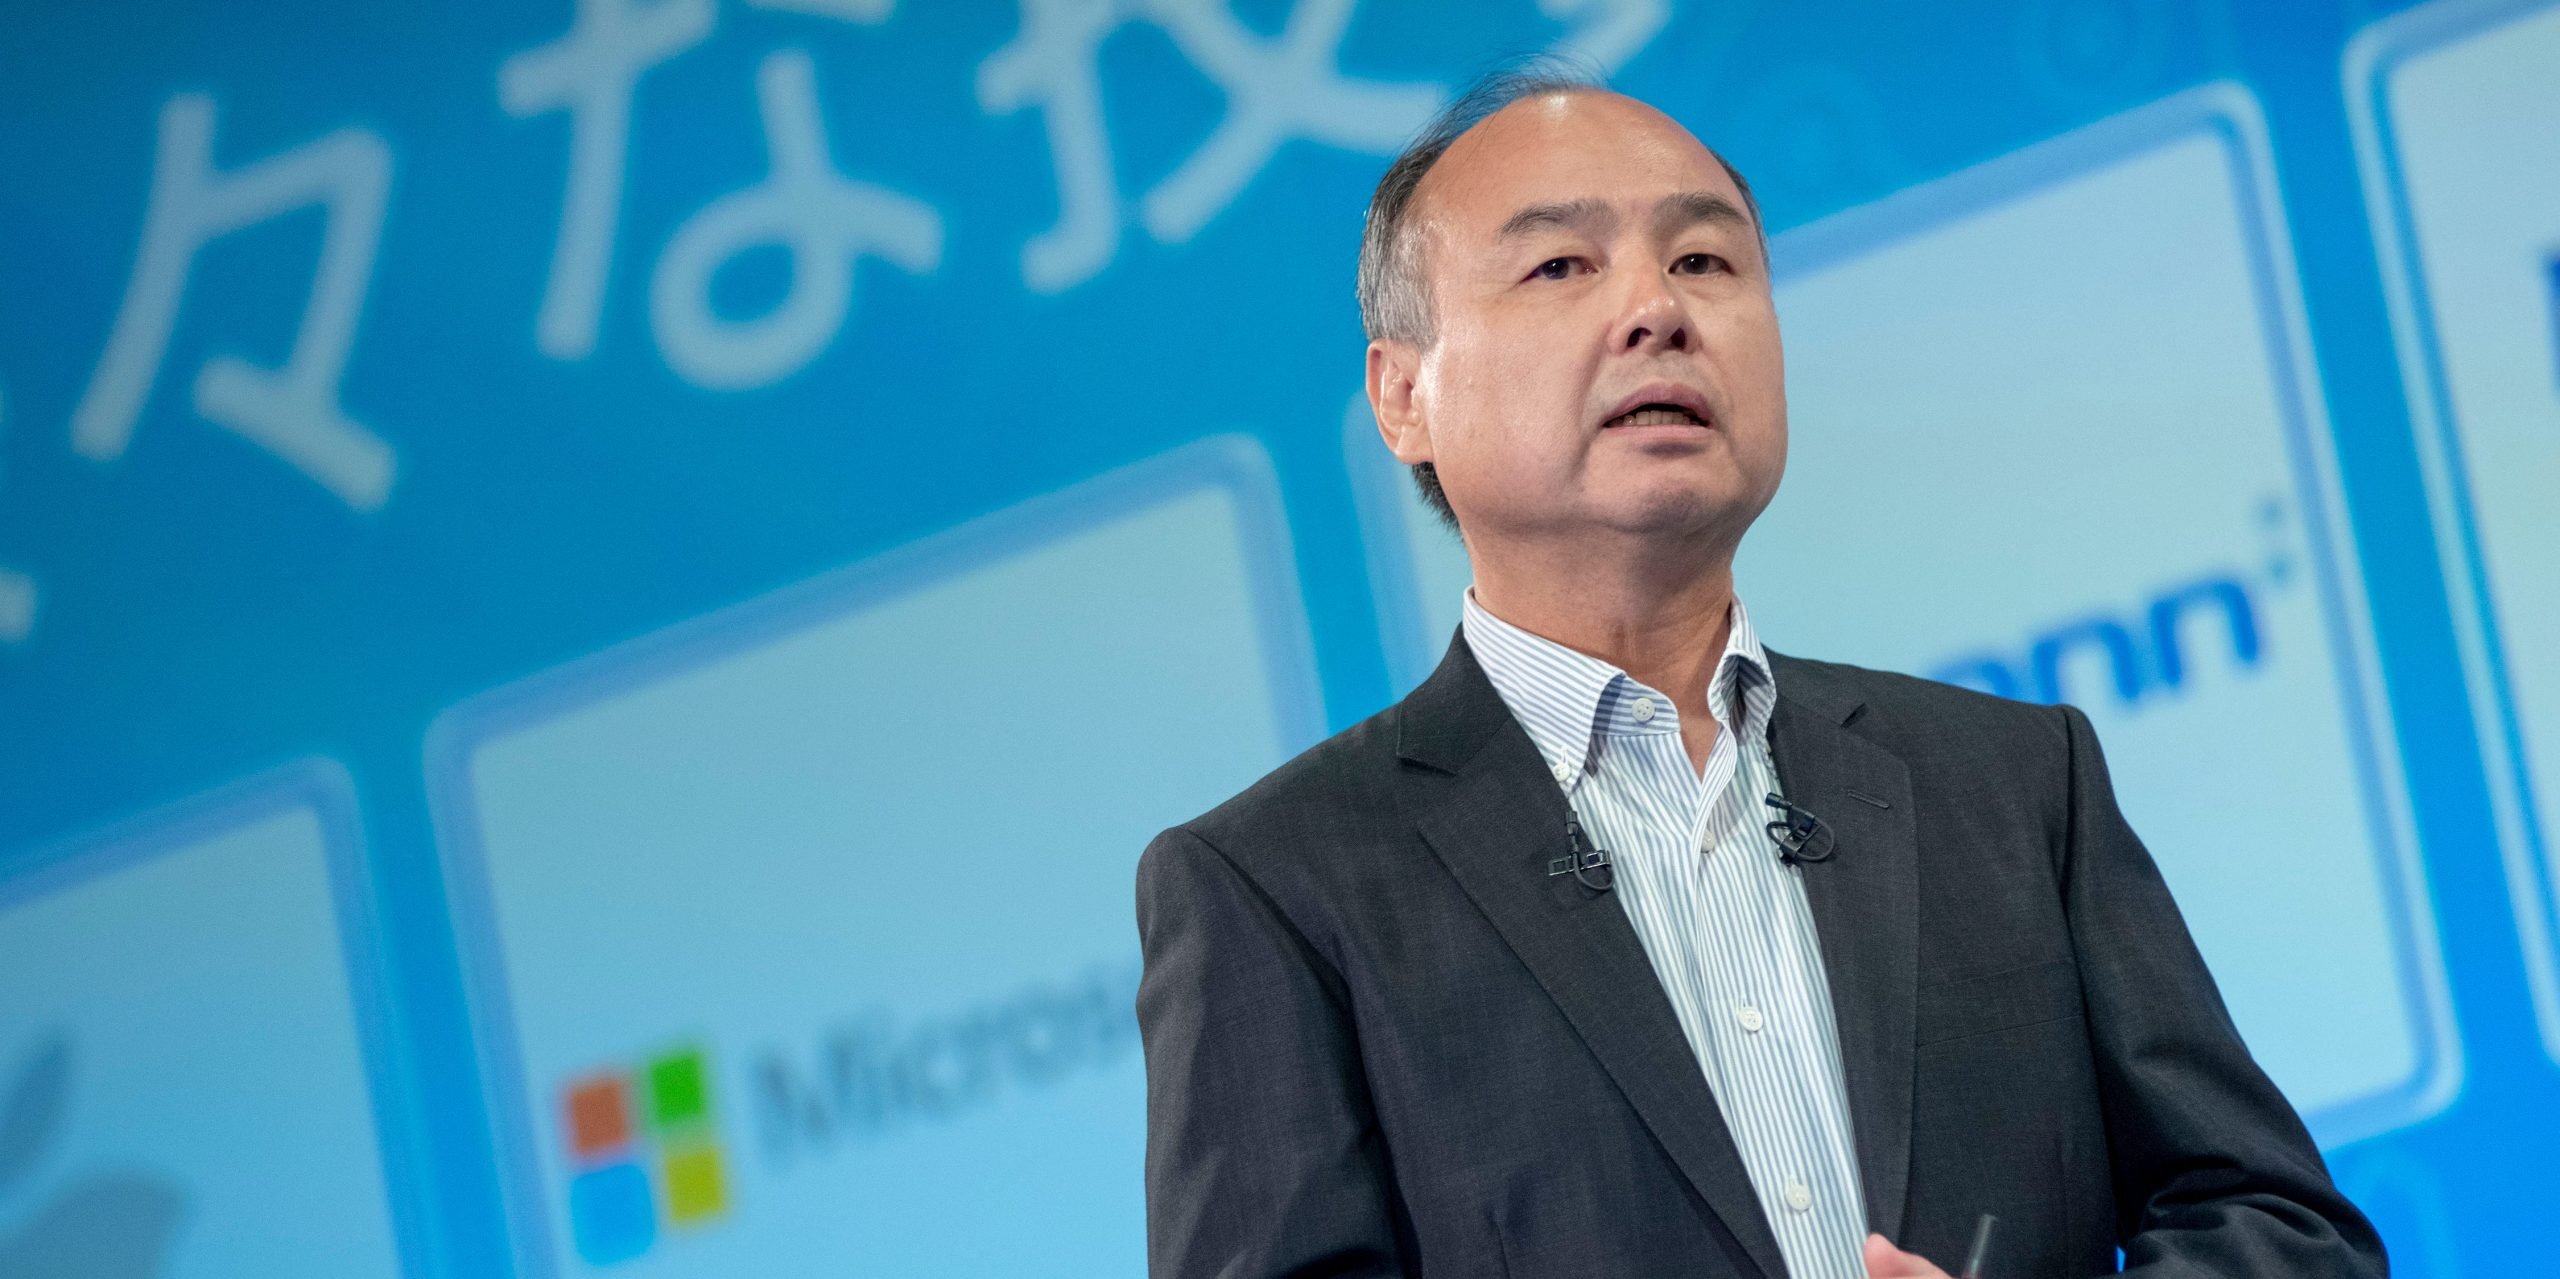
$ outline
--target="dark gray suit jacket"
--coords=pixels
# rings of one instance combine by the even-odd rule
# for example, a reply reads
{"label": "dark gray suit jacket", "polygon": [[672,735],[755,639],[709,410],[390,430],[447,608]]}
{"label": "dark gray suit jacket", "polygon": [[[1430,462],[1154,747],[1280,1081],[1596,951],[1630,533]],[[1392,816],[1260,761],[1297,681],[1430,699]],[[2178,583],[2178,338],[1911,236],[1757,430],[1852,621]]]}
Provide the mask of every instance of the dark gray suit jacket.
{"label": "dark gray suit jacket", "polygon": [[[1431,678],[1402,703],[1314,748],[1218,809],[1156,838],[1138,870],[1138,919],[1146,962],[1138,999],[1148,1078],[1147,1194],[1151,1269],[1155,1275],[1785,1276],[1785,1266],[1718,1108],[1637,937],[1614,896],[1546,872],[1564,846],[1565,803],[1536,750],[1460,639]],[[2369,1223],[2335,1191],[2299,1119],[2245,1051],[2151,859],[2118,812],[2092,730],[2078,711],[2013,703],[1893,674],[1775,656],[1774,759],[1787,795],[1835,828],[1836,855],[1802,870],[1835,1004],[1869,1226],[1953,1271],[1979,1212],[2001,1217],[1991,1274],[2001,1279],[2108,1272],[2118,1262],[2159,1275],[2382,1275],[2385,1261]]]}

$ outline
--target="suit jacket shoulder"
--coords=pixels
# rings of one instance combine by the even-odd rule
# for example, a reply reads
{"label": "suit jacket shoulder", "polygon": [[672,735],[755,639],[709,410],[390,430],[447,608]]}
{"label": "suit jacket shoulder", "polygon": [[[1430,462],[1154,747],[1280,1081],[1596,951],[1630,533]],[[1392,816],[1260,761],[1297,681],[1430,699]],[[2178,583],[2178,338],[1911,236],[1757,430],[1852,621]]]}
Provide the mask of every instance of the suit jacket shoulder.
{"label": "suit jacket shoulder", "polygon": [[1933,803],[2032,810],[2058,844],[2069,822],[2073,737],[2065,708],[2021,702],[1895,672],[1771,653],[1779,698],[1816,712],[1895,756],[1911,770],[1914,793]]}
{"label": "suit jacket shoulder", "polygon": [[1147,849],[1138,874],[1143,899],[1146,884],[1183,873],[1182,859],[1216,858],[1227,866],[1203,868],[1239,875],[1317,953],[1338,967],[1345,962],[1346,932],[1357,933],[1364,925],[1344,918],[1344,912],[1400,883],[1409,883],[1431,855],[1415,841],[1398,805],[1400,705],[1392,706],[1310,748],[1214,808],[1161,834]]}
{"label": "suit jacket shoulder", "polygon": [[1772,652],[1771,656],[1779,694],[1821,710],[1835,712],[1855,732],[1907,759],[1940,755],[1976,758],[1992,765],[2031,772],[2051,769],[2069,749],[2068,730],[2054,707],[2022,702],[1896,672]]}

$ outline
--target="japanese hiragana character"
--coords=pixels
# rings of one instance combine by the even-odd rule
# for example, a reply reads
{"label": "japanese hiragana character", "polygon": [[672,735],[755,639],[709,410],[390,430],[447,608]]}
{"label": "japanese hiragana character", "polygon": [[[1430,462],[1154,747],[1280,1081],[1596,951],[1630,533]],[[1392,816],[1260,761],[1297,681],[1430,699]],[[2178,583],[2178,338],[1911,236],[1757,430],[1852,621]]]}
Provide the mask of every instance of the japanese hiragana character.
{"label": "japanese hiragana character", "polygon": [[339,386],[365,298],[387,200],[393,160],[386,144],[372,132],[350,127],[228,172],[216,172],[211,158],[216,106],[208,96],[174,96],[161,111],[154,173],[137,261],[100,363],[72,416],[72,443],[86,457],[110,460],[124,452],[162,363],[195,255],[209,241],[315,204],[326,212],[321,251],[299,330],[284,368],[268,371],[227,355],[207,359],[194,383],[196,411],[272,451],[358,510],[373,510],[386,500],[393,480],[394,452],[380,438],[345,416],[338,402]]}
{"label": "japanese hiragana character", "polygon": [[[883,258],[914,274],[939,266],[943,224],[930,206],[884,188],[844,178],[833,169],[808,54],[796,49],[770,53],[759,67],[756,88],[772,166],[767,179],[714,200],[679,227],[659,259],[651,284],[650,311],[653,330],[671,369],[700,387],[737,390],[769,384],[805,366],[839,331],[850,303],[854,260],[865,253]],[[779,304],[752,320],[732,321],[718,314],[709,292],[720,265],[761,244],[787,248],[792,264],[790,291]]]}

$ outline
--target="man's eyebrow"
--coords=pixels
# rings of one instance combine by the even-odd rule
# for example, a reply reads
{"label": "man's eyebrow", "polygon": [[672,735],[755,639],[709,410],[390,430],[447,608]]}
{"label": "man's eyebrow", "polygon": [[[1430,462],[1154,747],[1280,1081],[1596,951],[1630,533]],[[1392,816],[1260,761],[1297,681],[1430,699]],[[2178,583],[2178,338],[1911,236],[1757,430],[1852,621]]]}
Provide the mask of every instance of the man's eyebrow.
{"label": "man's eyebrow", "polygon": [[1599,233],[1615,225],[1617,215],[1603,200],[1586,197],[1567,201],[1535,204],[1523,207],[1510,216],[1497,232],[1497,240],[1507,240],[1537,230],[1553,227]]}
{"label": "man's eyebrow", "polygon": [[1743,210],[1722,195],[1706,191],[1689,191],[1666,196],[1657,203],[1653,219],[1655,235],[1660,239],[1668,239],[1678,231],[1700,223],[1729,225],[1746,230],[1750,228],[1750,218]]}
{"label": "man's eyebrow", "polygon": [[[1613,229],[1618,219],[1614,209],[1604,200],[1586,197],[1566,201],[1532,204],[1515,211],[1499,228],[1496,239],[1505,240],[1548,228],[1561,228],[1599,235]],[[1703,223],[1727,225],[1748,230],[1752,222],[1748,214],[1725,196],[1711,191],[1687,191],[1665,196],[1657,202],[1652,220],[1656,237],[1666,239],[1687,227]]]}

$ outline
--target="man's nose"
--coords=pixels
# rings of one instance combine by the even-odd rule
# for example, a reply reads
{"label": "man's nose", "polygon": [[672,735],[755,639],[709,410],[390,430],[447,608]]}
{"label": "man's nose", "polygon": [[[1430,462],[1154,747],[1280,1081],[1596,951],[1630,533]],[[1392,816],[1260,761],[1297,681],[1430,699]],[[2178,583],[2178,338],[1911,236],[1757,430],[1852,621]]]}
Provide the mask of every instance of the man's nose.
{"label": "man's nose", "polygon": [[1695,339],[1689,319],[1679,302],[1659,280],[1648,280],[1638,295],[1632,299],[1618,327],[1617,346],[1622,351],[1656,350],[1687,351]]}

